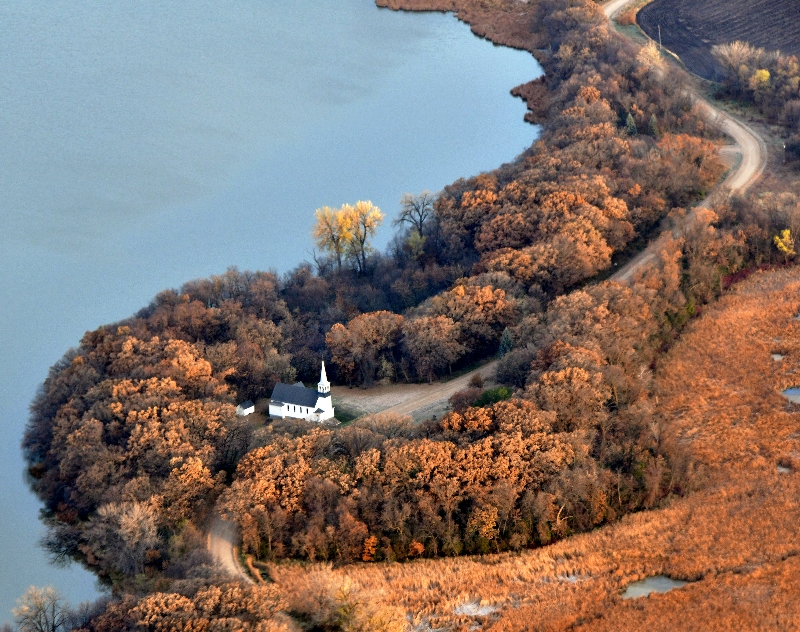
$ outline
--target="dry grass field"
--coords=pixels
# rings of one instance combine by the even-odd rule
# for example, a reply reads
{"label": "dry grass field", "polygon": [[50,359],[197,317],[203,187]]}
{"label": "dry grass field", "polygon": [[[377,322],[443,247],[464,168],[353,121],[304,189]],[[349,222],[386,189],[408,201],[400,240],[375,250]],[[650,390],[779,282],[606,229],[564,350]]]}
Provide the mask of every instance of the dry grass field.
{"label": "dry grass field", "polygon": [[700,2],[693,0],[655,0],[639,11],[637,18],[638,23],[649,36],[657,41],[659,24],[664,46],[676,53],[691,71],[707,79],[721,78],[721,68],[710,53],[712,45],[741,40],[769,50],[780,50],[785,53],[800,55],[800,3],[793,0],[707,0]]}
{"label": "dry grass field", "polygon": [[[652,429],[662,440],[688,443],[698,468],[696,491],[652,511],[629,516],[619,523],[536,550],[494,556],[420,561],[403,564],[362,564],[331,571],[333,581],[350,581],[364,602],[381,603],[409,614],[415,629],[556,630],[570,628],[598,630],[752,629],[765,630],[800,630],[800,543],[796,537],[800,520],[800,409],[780,395],[783,388],[800,385],[800,321],[795,318],[800,308],[800,268],[753,274],[693,323],[658,368],[658,414]],[[690,581],[685,587],[640,599],[623,600],[620,595],[629,583],[658,573]],[[271,571],[279,584],[293,585],[300,567],[278,566]],[[783,361],[773,361],[773,353],[783,354]]]}

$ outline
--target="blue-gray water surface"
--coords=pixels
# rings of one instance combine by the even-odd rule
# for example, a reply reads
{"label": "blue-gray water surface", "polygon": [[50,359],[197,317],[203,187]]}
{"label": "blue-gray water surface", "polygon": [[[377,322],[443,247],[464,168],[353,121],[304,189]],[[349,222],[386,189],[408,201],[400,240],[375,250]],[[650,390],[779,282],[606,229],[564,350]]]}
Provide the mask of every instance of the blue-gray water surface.
{"label": "blue-gray water surface", "polygon": [[[512,159],[533,142],[537,130],[523,122],[524,104],[508,95],[509,89],[542,73],[532,56],[481,41],[449,14],[400,14],[376,8],[370,0],[298,0],[278,3],[247,0],[220,2],[21,0],[0,3],[0,200],[0,419],[0,551],[0,621],[11,619],[10,608],[29,585],[54,585],[74,603],[97,596],[93,575],[79,567],[55,568],[36,544],[45,530],[36,517],[40,505],[25,485],[19,446],[30,400],[52,364],[89,329],[129,316],[163,289],[228,268],[288,270],[310,256],[312,214],[317,207],[370,199],[392,217],[403,192],[435,191],[458,178],[491,169]],[[384,245],[391,234],[388,220],[376,242]]]}

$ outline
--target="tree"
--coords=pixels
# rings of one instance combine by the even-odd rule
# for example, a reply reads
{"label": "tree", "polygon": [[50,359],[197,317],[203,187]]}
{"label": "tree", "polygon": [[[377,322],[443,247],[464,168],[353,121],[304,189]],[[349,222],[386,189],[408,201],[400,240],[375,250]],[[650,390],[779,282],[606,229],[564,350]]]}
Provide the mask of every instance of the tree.
{"label": "tree", "polygon": [[648,128],[649,133],[652,137],[657,138],[659,134],[659,130],[657,117],[654,112],[650,118]]}
{"label": "tree", "polygon": [[[403,320],[402,316],[386,311],[379,311],[362,314],[354,318],[345,326],[337,322],[326,335],[326,344],[332,353],[333,360],[340,372],[340,377],[347,378],[352,376],[353,371],[357,369],[362,384],[369,385],[373,382],[376,372],[382,365],[386,367],[384,372],[393,372],[394,353],[399,341]],[[380,377],[392,377],[389,375],[381,375]]]}
{"label": "tree", "polygon": [[352,214],[346,211],[346,207],[336,209],[326,206],[316,210],[315,214],[317,222],[312,231],[313,236],[318,246],[325,251],[332,253],[336,259],[338,269],[341,269],[343,256],[346,252],[348,246],[353,238]]}
{"label": "tree", "polygon": [[658,69],[663,68],[664,63],[658,45],[653,41],[651,41],[641,49],[637,55],[637,59],[640,63],[649,68],[654,67]]}
{"label": "tree", "polygon": [[504,330],[500,340],[498,351],[498,358],[502,358],[510,351],[511,351],[514,345],[510,330],[507,326]]}
{"label": "tree", "polygon": [[485,352],[490,349],[494,352],[504,329],[514,321],[515,305],[507,299],[505,291],[488,286],[457,285],[449,291],[435,297],[429,302],[431,315],[445,316],[453,320],[459,327],[459,342],[465,345],[465,353]]}
{"label": "tree", "polygon": [[789,228],[781,231],[780,235],[775,235],[773,241],[778,249],[784,256],[785,262],[788,262],[788,258],[795,255],[796,253],[794,249],[794,241]]}
{"label": "tree", "polygon": [[629,112],[626,119],[626,130],[628,134],[632,136],[637,135],[638,131],[633,115]]}
{"label": "tree", "polygon": [[152,505],[138,502],[124,502],[122,503],[108,503],[101,506],[91,521],[86,537],[94,550],[102,552],[106,570],[113,568],[130,575],[143,572],[147,557],[146,552],[159,544],[155,511]]}
{"label": "tree", "polygon": [[434,209],[435,196],[429,190],[425,190],[417,196],[407,193],[403,194],[401,201],[401,210],[399,216],[394,222],[396,226],[407,222],[419,235],[423,235],[423,231],[426,220],[430,217]]}
{"label": "tree", "polygon": [[344,205],[341,210],[346,215],[350,238],[346,242],[347,253],[356,261],[359,273],[363,274],[366,268],[366,257],[372,249],[367,242],[369,238],[374,235],[378,227],[382,223],[384,216],[380,209],[369,201],[358,201],[354,206]]}
{"label": "tree", "polygon": [[57,632],[61,630],[66,630],[70,613],[68,605],[58,591],[51,587],[39,588],[31,585],[23,596],[17,600],[18,606],[12,609],[12,613],[19,628],[20,632]]}
{"label": "tree", "polygon": [[406,322],[403,327],[404,345],[413,362],[418,374],[432,382],[436,373],[448,367],[464,353],[465,349],[463,345],[459,343],[459,328],[450,317],[442,316],[429,316]]}
{"label": "tree", "polygon": [[750,77],[749,86],[752,90],[757,91],[768,86],[771,76],[769,71],[765,69],[759,69]]}

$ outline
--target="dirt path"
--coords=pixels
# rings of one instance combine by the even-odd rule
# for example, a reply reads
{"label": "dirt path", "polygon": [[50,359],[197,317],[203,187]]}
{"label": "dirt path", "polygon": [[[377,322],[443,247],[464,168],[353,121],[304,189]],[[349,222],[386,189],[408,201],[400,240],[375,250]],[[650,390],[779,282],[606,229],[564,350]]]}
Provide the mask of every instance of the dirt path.
{"label": "dirt path", "polygon": [[611,0],[611,1],[603,5],[603,10],[606,16],[609,20],[613,18],[622,8],[631,2],[631,0]]}
{"label": "dirt path", "polygon": [[480,373],[485,382],[494,382],[498,362],[494,360],[464,375],[447,382],[424,385],[420,385],[418,396],[411,401],[404,402],[388,408],[383,412],[391,412],[399,414],[408,414],[413,416],[425,413],[447,403],[450,397],[457,392],[467,388],[472,377]]}
{"label": "dirt path", "polygon": [[[684,226],[688,227],[695,221],[696,209],[709,207],[712,203],[712,198],[716,198],[721,192],[742,193],[760,177],[766,165],[767,157],[767,148],[765,142],[750,126],[715,107],[706,101],[689,87],[689,92],[709,122],[733,139],[741,155],[741,160],[737,166],[731,170],[724,181],[710,194],[687,214]],[[639,270],[657,256],[668,236],[663,234],[612,276],[611,280],[629,282]],[[602,6],[607,19],[611,20],[632,0],[612,0]]]}
{"label": "dirt path", "polygon": [[444,414],[449,408],[449,398],[458,391],[467,388],[471,379],[478,374],[482,376],[485,386],[490,387],[494,385],[497,362],[492,361],[450,381],[431,384],[396,384],[385,386],[380,386],[365,390],[342,387],[333,387],[334,404],[341,406],[354,414],[363,415],[382,412],[390,412],[402,415],[409,415],[417,421]]}
{"label": "dirt path", "polygon": [[215,517],[208,535],[207,547],[215,562],[231,576],[242,580],[248,583],[253,583],[250,577],[240,567],[236,559],[235,546],[238,541],[237,531],[234,523]]}

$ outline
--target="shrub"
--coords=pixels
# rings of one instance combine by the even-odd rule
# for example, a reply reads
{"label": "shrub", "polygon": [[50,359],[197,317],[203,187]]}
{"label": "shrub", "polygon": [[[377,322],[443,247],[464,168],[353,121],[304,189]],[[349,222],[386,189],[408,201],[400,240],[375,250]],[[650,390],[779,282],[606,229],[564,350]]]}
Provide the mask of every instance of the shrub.
{"label": "shrub", "polygon": [[473,405],[479,407],[489,406],[498,402],[509,399],[511,397],[512,393],[511,389],[507,387],[502,386],[485,391],[475,400]]}

